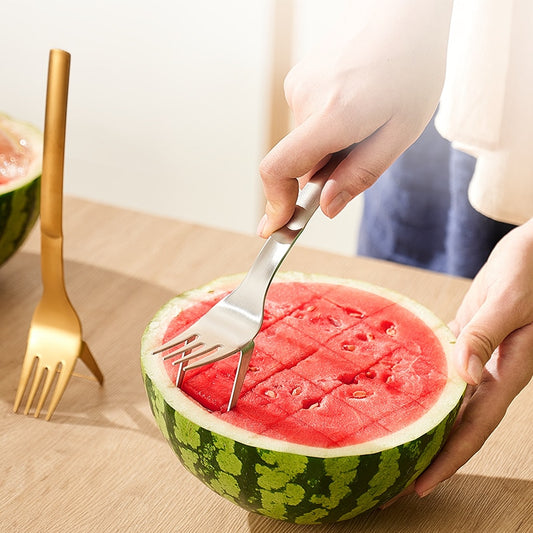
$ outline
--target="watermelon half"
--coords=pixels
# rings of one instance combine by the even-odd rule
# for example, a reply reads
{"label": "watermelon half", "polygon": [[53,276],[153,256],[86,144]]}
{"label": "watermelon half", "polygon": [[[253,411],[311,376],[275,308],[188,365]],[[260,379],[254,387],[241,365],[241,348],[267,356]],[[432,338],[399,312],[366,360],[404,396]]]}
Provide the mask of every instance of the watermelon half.
{"label": "watermelon half", "polygon": [[141,364],[148,397],[157,424],[184,466],[213,490],[251,512],[298,523],[318,523],[345,520],[383,504],[406,488],[430,463],[448,436],[466,387],[449,362],[454,337],[445,325],[426,308],[403,296],[375,286],[351,280],[290,272],[278,274],[268,293],[263,327],[255,340],[254,352],[236,408],[226,411],[237,360],[236,355],[213,364],[186,372],[182,389],[175,387],[176,367],[151,351],[194,321],[240,281],[238,277],[228,277],[174,298],[157,313],[143,334]]}
{"label": "watermelon half", "polygon": [[42,152],[43,140],[42,133],[30,124],[18,121],[4,114],[0,114],[0,265],[13,255],[22,244],[38,218],[40,201],[40,180],[42,168]]}

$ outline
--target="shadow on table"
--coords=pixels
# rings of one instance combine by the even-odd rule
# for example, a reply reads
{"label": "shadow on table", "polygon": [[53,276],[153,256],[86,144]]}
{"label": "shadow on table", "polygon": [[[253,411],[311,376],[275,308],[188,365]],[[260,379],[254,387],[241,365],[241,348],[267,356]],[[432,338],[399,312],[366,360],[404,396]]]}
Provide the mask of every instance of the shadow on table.
{"label": "shadow on table", "polygon": [[322,533],[412,533],[417,532],[444,533],[470,533],[474,531],[499,533],[524,532],[533,531],[533,481],[461,474],[456,474],[433,493],[422,500],[414,495],[407,496],[388,508],[367,513],[348,521],[320,526],[291,524],[249,513],[249,532],[254,533],[312,533],[318,530]]}
{"label": "shadow on table", "polygon": [[[128,430],[138,431],[160,437],[150,412],[140,372],[140,340],[145,327],[157,310],[174,295],[171,290],[108,270],[73,261],[65,261],[65,273],[68,294],[81,319],[84,337],[104,375],[104,384],[101,388],[95,381],[73,375],[50,423],[121,427]],[[26,348],[28,330],[33,312],[41,295],[40,260],[38,254],[20,252],[0,269],[0,316],[9,321],[11,327],[3,329],[0,347],[0,363],[4,370],[0,378],[0,402],[5,405],[2,410],[10,415],[19,378],[21,366]],[[91,375],[82,362],[78,361],[75,373]],[[34,423],[44,422],[42,414],[40,419]]]}

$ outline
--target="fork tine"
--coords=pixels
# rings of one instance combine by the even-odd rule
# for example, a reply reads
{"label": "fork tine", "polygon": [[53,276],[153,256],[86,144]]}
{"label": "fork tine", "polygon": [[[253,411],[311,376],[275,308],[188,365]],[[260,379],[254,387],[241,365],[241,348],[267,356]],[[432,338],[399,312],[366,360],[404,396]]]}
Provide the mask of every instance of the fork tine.
{"label": "fork tine", "polygon": [[178,370],[176,378],[175,384],[177,388],[181,388],[183,383],[184,373],[186,365],[186,363],[180,363],[178,367]]}
{"label": "fork tine", "polygon": [[[227,357],[237,352],[237,349],[230,352],[222,350],[217,350],[222,347],[219,344],[208,349],[204,350],[200,353],[187,355],[179,359],[175,364],[182,363],[188,363],[186,369],[189,370],[218,361],[219,360]],[[212,350],[217,349],[212,355],[208,355],[195,362],[189,363],[188,362],[193,359],[201,355],[209,354]]]}
{"label": "fork tine", "polygon": [[[221,345],[215,345],[196,353],[183,356],[172,363],[174,365],[179,365],[176,380],[176,386],[180,389],[183,382],[184,375],[186,370],[190,370],[202,366],[206,365],[224,358],[235,352],[220,351]],[[193,359],[208,354],[214,350],[217,350],[212,355],[204,357],[195,362],[188,364]]]}
{"label": "fork tine", "polygon": [[228,404],[228,411],[230,411],[236,404],[240,394],[245,377],[254,348],[254,343],[252,340],[248,345],[243,348],[240,354],[239,361],[234,380],[232,390]]}
{"label": "fork tine", "polygon": [[170,348],[183,344],[187,343],[197,338],[198,336],[197,334],[189,330],[186,330],[179,335],[171,339],[165,343],[159,346],[151,352],[154,354],[160,353]]}
{"label": "fork tine", "polygon": [[45,420],[49,421],[53,414],[61,398],[74,369],[75,361],[63,361],[61,370],[60,370],[56,385],[52,395],[45,419]]}
{"label": "fork tine", "polygon": [[[206,345],[203,341],[198,341],[189,344],[185,344],[179,348],[167,354],[162,358],[165,360],[175,357],[178,355],[193,351]],[[190,354],[190,358],[196,357],[196,353]]]}
{"label": "fork tine", "polygon": [[24,393],[29,382],[30,377],[34,366],[36,362],[37,357],[29,357],[27,354],[23,361],[21,373],[19,380],[13,411],[16,413],[21,404]]}
{"label": "fork tine", "polygon": [[[216,361],[220,357],[224,357],[227,355],[227,351],[224,355],[220,355],[215,358],[215,355],[221,347],[220,345],[213,345],[205,348],[199,351],[192,353],[186,353],[190,350],[182,350],[183,354],[180,358],[172,363],[174,365],[180,363],[186,363],[191,360],[197,358],[204,356],[211,353],[211,352],[215,351],[211,357],[212,358],[208,362],[205,358],[190,366],[191,369],[201,365]],[[181,353],[180,351],[175,354]]]}
{"label": "fork tine", "polygon": [[79,356],[80,358],[95,377],[101,386],[103,384],[104,378],[103,374],[99,367],[86,342],[82,341],[81,351]]}
{"label": "fork tine", "polygon": [[46,371],[46,375],[40,397],[35,410],[34,415],[35,418],[38,418],[49,392],[52,385],[53,380],[54,380],[58,364],[55,369],[47,367]]}
{"label": "fork tine", "polygon": [[45,367],[40,361],[37,356],[37,363],[33,380],[28,397],[24,413],[26,416],[30,410],[36,394],[38,388],[40,384],[44,373]]}

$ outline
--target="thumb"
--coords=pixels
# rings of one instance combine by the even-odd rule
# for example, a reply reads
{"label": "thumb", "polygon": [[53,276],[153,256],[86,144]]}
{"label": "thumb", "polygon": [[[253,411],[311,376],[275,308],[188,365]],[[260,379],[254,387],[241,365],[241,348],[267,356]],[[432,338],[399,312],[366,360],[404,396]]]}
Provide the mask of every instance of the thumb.
{"label": "thumb", "polygon": [[293,213],[298,193],[299,186],[297,179],[308,174],[312,175],[326,164],[332,154],[346,147],[342,139],[336,138],[336,129],[328,117],[313,115],[294,129],[277,144],[264,158],[261,162],[259,168],[266,200],[266,216],[262,219],[258,232],[262,237],[267,237],[274,231],[288,222]]}
{"label": "thumb", "polygon": [[455,361],[456,369],[466,382],[475,385],[480,383],[484,367],[498,347],[510,333],[519,328],[522,324],[515,324],[512,318],[514,314],[510,309],[502,309],[501,302],[495,302],[486,300],[462,328],[457,338],[455,353]]}

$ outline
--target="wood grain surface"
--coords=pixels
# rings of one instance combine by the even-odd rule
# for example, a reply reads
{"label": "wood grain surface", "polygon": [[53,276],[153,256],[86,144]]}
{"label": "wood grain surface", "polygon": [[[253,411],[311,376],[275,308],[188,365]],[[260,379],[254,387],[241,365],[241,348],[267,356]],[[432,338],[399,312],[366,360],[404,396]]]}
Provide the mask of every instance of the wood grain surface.
{"label": "wood grain surface", "polygon": [[[19,253],[0,269],[0,532],[199,532],[204,533],[441,532],[533,532],[533,389],[531,383],[512,404],[505,419],[478,454],[450,480],[425,499],[409,496],[385,510],[368,513],[348,522],[321,526],[299,526],[250,514],[215,494],[186,472],[162,437],[150,413],[139,370],[139,342],[144,328],[159,307],[177,293],[224,275],[247,270],[263,242],[258,238],[234,234],[67,197],[64,209],[66,287],[82,321],[85,337],[106,378],[103,387],[84,377],[73,377],[51,421],[11,412],[32,313],[40,295],[39,236],[36,230]],[[344,276],[373,282],[401,292],[420,301],[446,321],[450,320],[469,285],[468,281],[378,261],[328,254],[295,246],[282,269]],[[88,374],[81,362],[78,373]]]}

